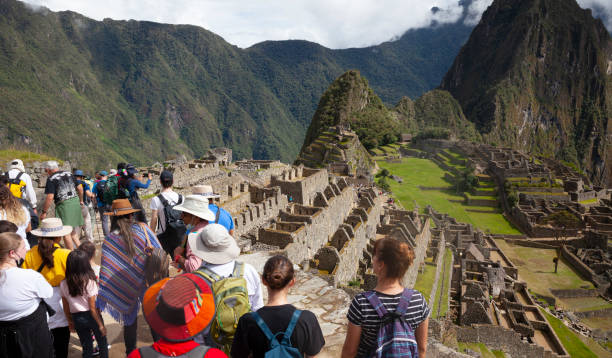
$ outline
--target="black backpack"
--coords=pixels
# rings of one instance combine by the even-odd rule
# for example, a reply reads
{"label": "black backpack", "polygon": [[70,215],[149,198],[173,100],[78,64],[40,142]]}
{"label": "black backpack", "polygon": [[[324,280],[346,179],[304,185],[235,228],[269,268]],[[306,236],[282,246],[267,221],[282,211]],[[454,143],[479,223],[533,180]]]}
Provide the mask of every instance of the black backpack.
{"label": "black backpack", "polygon": [[104,197],[104,192],[106,191],[107,187],[107,180],[100,180],[102,181],[98,181],[96,185],[96,190],[97,192],[96,196],[99,203],[103,203],[105,202]]}
{"label": "black backpack", "polygon": [[[175,248],[181,244],[186,231],[186,227],[181,217],[181,211],[174,210],[174,206],[183,203],[183,198],[179,193],[179,199],[177,203],[171,206],[161,193],[156,197],[162,202],[165,220],[165,230],[157,236],[164,250],[172,256]],[[161,227],[161,223],[157,224]]]}

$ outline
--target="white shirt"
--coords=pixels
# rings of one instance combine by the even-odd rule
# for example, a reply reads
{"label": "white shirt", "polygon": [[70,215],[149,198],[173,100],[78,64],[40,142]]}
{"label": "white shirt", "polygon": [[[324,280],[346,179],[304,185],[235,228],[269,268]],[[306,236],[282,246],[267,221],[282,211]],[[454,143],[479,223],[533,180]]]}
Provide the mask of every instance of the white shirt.
{"label": "white shirt", "polygon": [[[163,233],[165,230],[165,216],[163,208],[164,207],[160,199],[156,196],[151,200],[150,209],[153,210],[157,210],[158,222],[157,228],[153,228],[157,234]],[[161,194],[171,206],[177,203],[179,199],[179,194],[173,191],[166,191],[161,193]]]}
{"label": "white shirt", "polygon": [[[25,222],[20,225],[15,224],[17,225],[18,229],[16,233],[23,239],[25,245],[26,251],[31,249],[28,241],[27,240],[26,230],[29,224],[30,224],[31,218],[28,209],[23,206],[21,207],[23,208],[25,215]],[[7,220],[6,213],[5,209],[0,209],[0,220]]]}
{"label": "white shirt", "polygon": [[[35,209],[37,206],[37,200],[36,196],[30,175],[24,172],[20,178],[22,180],[26,183],[26,187],[23,198],[29,201]],[[16,178],[21,171],[18,169],[12,169],[8,171],[8,178],[12,179]]]}
{"label": "white shirt", "polygon": [[41,274],[33,270],[16,268],[2,269],[3,277],[0,283],[0,321],[13,321],[27,316],[31,314],[38,308],[41,299],[51,297],[53,293],[53,289]]}
{"label": "white shirt", "polygon": [[[244,275],[247,285],[247,290],[252,311],[256,311],[263,306],[263,295],[261,279],[258,273],[254,267],[247,263],[244,263]],[[218,265],[214,265],[209,263],[203,262],[202,266],[205,266],[216,274],[222,277],[228,277],[233,273],[235,260],[229,263]]]}

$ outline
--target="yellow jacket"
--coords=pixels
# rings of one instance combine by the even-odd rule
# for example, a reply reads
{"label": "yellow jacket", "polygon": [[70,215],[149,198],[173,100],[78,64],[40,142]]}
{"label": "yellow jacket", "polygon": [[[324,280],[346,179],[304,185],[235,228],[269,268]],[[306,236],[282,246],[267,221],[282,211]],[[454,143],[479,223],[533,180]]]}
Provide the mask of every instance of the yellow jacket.
{"label": "yellow jacket", "polygon": [[[60,282],[65,278],[67,255],[71,252],[70,250],[61,248],[59,244],[55,243],[53,247],[57,247],[53,254],[54,264],[54,268],[49,268],[48,266],[44,266],[41,272],[40,272],[49,283],[53,287],[59,286]],[[27,252],[22,268],[27,269],[38,270],[42,263],[42,258],[38,250],[38,245],[36,245]]]}

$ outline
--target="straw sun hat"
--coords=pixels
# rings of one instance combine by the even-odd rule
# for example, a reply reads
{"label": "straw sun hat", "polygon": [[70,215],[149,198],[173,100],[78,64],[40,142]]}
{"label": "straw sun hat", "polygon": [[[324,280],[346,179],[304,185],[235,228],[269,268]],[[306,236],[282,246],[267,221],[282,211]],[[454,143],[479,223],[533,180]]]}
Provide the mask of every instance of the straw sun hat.
{"label": "straw sun hat", "polygon": [[32,235],[40,237],[62,237],[71,233],[73,229],[72,227],[67,225],[63,225],[61,218],[46,218],[42,220],[39,228],[31,231]]}
{"label": "straw sun hat", "polygon": [[179,211],[185,212],[210,222],[215,220],[215,215],[208,207],[209,203],[207,198],[199,195],[189,195],[184,198],[183,204],[177,205],[172,209]]}
{"label": "straw sun hat", "polygon": [[219,195],[214,193],[213,190],[212,186],[208,185],[197,185],[193,187],[193,192],[191,192],[195,195],[198,195],[207,198],[218,198],[221,196]]}

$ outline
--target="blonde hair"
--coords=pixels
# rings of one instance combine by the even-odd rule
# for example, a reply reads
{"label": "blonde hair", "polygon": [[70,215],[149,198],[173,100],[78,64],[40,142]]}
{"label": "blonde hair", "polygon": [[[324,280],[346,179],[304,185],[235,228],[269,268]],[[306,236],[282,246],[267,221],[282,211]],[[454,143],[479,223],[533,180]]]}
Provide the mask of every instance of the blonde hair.
{"label": "blonde hair", "polygon": [[14,223],[18,226],[22,226],[26,224],[26,217],[23,205],[12,194],[7,186],[0,186],[0,209],[4,214],[4,219]]}

